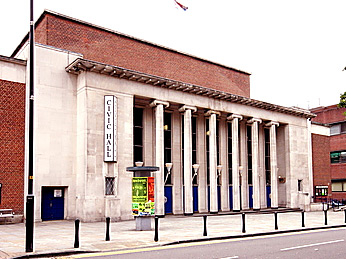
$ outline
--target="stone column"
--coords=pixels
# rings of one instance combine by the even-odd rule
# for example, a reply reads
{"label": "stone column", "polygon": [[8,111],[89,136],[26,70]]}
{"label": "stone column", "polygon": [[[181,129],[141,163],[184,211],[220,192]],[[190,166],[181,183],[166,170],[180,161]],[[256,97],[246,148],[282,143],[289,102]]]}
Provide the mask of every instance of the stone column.
{"label": "stone column", "polygon": [[194,107],[185,105],[179,109],[180,112],[184,112],[184,144],[183,142],[184,150],[184,177],[184,205],[185,203],[184,210],[184,215],[193,215],[193,200],[192,177],[192,112],[196,112],[198,108]]}
{"label": "stone column", "polygon": [[240,211],[240,180],[239,173],[240,175],[239,168],[239,120],[242,120],[243,117],[240,115],[233,114],[229,116],[228,115],[227,119],[232,121],[232,181],[233,203],[233,211]]}
{"label": "stone column", "polygon": [[165,171],[164,164],[164,128],[163,130],[164,122],[164,108],[169,106],[169,103],[163,101],[155,100],[149,104],[151,107],[155,107],[155,162],[155,166],[159,167],[159,171],[155,172],[155,214],[159,216],[165,216],[164,205],[164,169]]}
{"label": "stone column", "polygon": [[209,162],[210,170],[209,168],[210,180],[210,213],[218,213],[218,206],[217,185],[217,153],[216,132],[216,123],[217,115],[220,115],[220,113],[216,111],[209,110],[206,114],[209,118],[209,149],[210,147],[209,154]]}
{"label": "stone column", "polygon": [[258,124],[263,122],[261,120],[256,118],[252,118],[252,119],[247,122],[251,124],[252,124],[252,132],[251,130],[252,136],[252,168],[253,198],[253,209],[255,210],[259,210],[260,208],[260,191],[259,170],[259,143],[258,136],[259,138],[258,129]]}
{"label": "stone column", "polygon": [[278,208],[278,184],[277,165],[277,160],[276,139],[276,129],[279,125],[279,123],[277,122],[270,122],[265,126],[269,127],[270,133],[270,160],[271,180],[271,208]]}

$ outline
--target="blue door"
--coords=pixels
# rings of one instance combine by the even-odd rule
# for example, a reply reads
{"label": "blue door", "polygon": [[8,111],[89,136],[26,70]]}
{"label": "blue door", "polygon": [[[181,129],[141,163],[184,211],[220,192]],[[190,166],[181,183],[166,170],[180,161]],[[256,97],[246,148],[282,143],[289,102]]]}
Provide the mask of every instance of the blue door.
{"label": "blue door", "polygon": [[221,186],[217,186],[217,191],[218,205],[218,210],[221,211]]}
{"label": "blue door", "polygon": [[63,220],[64,218],[64,188],[44,187],[42,187],[42,207],[41,205],[42,212],[42,216],[41,217],[43,221],[54,220]]}
{"label": "blue door", "polygon": [[271,206],[271,200],[270,195],[271,197],[270,193],[271,195],[271,186],[266,186],[266,191],[267,195],[266,193],[267,203],[267,208],[270,208]]}
{"label": "blue door", "polygon": [[164,188],[165,204],[165,214],[172,214],[173,210],[172,212],[172,186],[165,186]]}
{"label": "blue door", "polygon": [[249,186],[249,208],[253,208],[253,186]]}
{"label": "blue door", "polygon": [[193,186],[193,210],[194,212],[198,212],[198,186]]}
{"label": "blue door", "polygon": [[233,208],[233,195],[232,186],[229,186],[229,198],[230,210],[234,209]]}

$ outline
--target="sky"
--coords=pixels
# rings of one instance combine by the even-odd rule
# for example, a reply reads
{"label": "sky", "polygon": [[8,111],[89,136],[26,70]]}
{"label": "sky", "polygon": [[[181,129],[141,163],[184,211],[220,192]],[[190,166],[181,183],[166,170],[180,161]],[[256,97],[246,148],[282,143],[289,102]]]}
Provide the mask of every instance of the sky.
{"label": "sky", "polygon": [[[47,9],[78,19],[141,39],[215,62],[251,73],[250,80],[251,98],[289,107],[296,106],[303,108],[311,108],[319,106],[326,106],[338,103],[340,94],[346,91],[346,71],[342,71],[346,66],[346,21],[345,17],[346,0],[216,0],[177,0],[189,9],[185,11],[178,7],[173,0],[104,0],[100,1],[82,0],[34,0],[34,14],[35,20]],[[0,18],[0,55],[10,56],[29,30],[30,0],[0,0],[1,13]]]}

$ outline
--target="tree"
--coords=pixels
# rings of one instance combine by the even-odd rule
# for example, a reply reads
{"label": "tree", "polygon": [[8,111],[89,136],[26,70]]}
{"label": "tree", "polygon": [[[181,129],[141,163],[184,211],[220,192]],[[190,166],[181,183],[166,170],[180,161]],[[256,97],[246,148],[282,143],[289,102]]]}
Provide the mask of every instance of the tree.
{"label": "tree", "polygon": [[[342,93],[344,94],[340,94],[340,101],[338,105],[339,108],[346,108],[346,92]],[[345,117],[346,116],[346,112],[344,112]]]}

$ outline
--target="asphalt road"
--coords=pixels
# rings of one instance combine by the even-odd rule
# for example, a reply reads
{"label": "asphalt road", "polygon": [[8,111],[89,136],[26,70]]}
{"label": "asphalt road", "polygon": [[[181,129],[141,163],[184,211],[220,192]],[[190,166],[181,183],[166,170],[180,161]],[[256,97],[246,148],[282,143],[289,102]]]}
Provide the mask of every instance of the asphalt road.
{"label": "asphalt road", "polygon": [[147,258],[154,259],[158,258],[162,259],[177,258],[215,258],[220,259],[243,258],[309,258],[320,259],[346,258],[346,229],[333,229],[296,233],[285,234],[247,238],[227,240],[223,240],[183,244],[171,246],[156,247],[118,251],[93,254],[76,255],[72,258],[123,258],[130,259]]}

